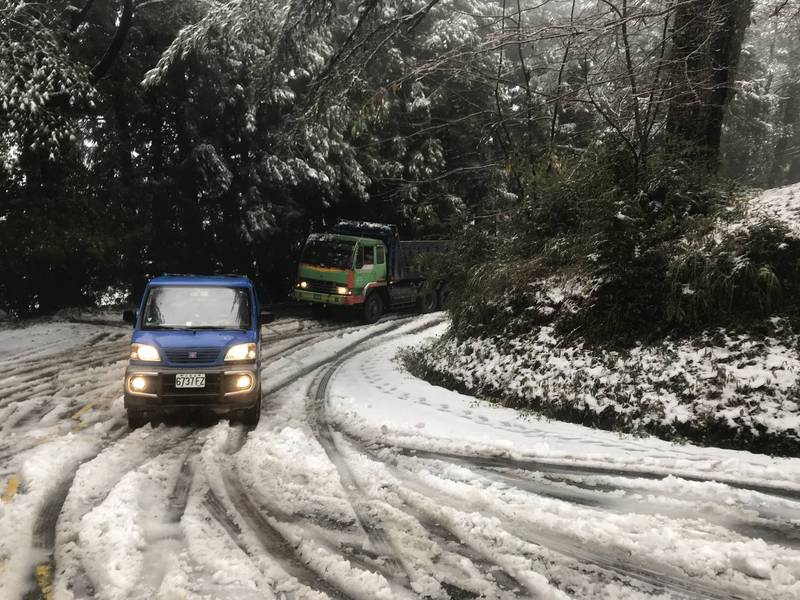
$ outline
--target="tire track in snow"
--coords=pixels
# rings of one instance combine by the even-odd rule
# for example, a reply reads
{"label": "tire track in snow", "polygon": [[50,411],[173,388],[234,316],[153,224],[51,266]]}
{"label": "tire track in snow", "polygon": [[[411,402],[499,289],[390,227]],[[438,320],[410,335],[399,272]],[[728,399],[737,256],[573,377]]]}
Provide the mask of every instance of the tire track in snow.
{"label": "tire track in snow", "polygon": [[[487,463],[497,468],[501,465],[524,463],[532,473],[537,470],[529,462],[505,457],[481,457],[383,446],[376,444],[367,445],[352,436],[341,434],[376,459],[383,462],[410,487],[414,488],[425,497],[438,498],[441,502],[466,514],[474,512],[497,516],[506,531],[523,539],[550,549],[587,565],[593,565],[612,574],[633,578],[657,589],[664,589],[680,594],[682,598],[713,599],[727,598],[732,599],[758,597],[733,591],[721,591],[704,582],[690,581],[641,565],[631,564],[629,556],[603,547],[594,552],[588,551],[573,538],[538,529],[534,526],[505,518],[490,506],[470,504],[463,500],[431,488],[412,471],[398,466],[391,460],[392,453],[410,457],[442,461],[468,468],[473,472],[481,472]],[[566,470],[559,465],[546,464],[545,472],[596,475],[597,469],[581,469],[572,465],[566,465]],[[587,502],[581,496],[569,494],[562,498],[553,493],[552,498],[597,509],[597,503]],[[614,471],[614,476],[639,477],[639,472]],[[745,522],[742,526],[743,535],[747,536],[748,526]],[[629,507],[620,514],[636,512],[635,508]],[[735,531],[727,521],[721,525]],[[650,479],[662,479],[661,475],[654,474]],[[773,532],[779,528],[778,524],[768,529]],[[387,454],[375,451],[379,448],[386,450]],[[535,494],[541,490],[523,490]],[[756,523],[751,529],[761,531]]]}
{"label": "tire track in snow", "polygon": [[[4,400],[0,401],[0,416],[2,423],[3,440],[0,444],[0,465],[17,455],[68,432],[82,428],[80,420],[88,409],[108,405],[120,395],[118,379],[111,382],[114,367],[127,357],[127,337],[113,332],[103,332],[92,337],[81,350],[77,359],[74,347],[19,366],[19,372],[24,374],[12,380],[8,378],[8,371],[0,370],[0,382],[4,383]],[[34,422],[48,416],[56,423],[46,425],[41,431],[30,429]],[[10,432],[23,434],[11,438]],[[31,433],[44,435],[37,435],[37,439],[31,439]],[[67,429],[63,427],[64,422],[71,424]]]}
{"label": "tire track in snow", "polygon": [[[511,594],[516,599],[518,591],[523,590],[525,586],[484,554],[480,554],[462,540],[458,534],[431,514],[418,505],[406,501],[394,506],[416,521],[426,533],[428,539],[432,540],[441,548],[463,557],[470,561],[482,574],[488,580],[492,580],[503,593]],[[357,446],[352,446],[377,462],[382,463],[384,462],[375,458],[372,454]],[[453,546],[458,546],[458,551],[451,550]],[[448,586],[447,582],[441,581],[443,586]],[[458,593],[456,589],[449,592]],[[456,588],[464,592],[463,588]]]}
{"label": "tire track in snow", "polygon": [[0,394],[0,410],[33,398],[46,399],[64,389],[63,382],[68,384],[66,397],[75,396],[81,389],[70,392],[70,388],[78,388],[88,381],[96,379],[94,369],[107,369],[127,358],[127,350],[120,347],[119,339],[93,347],[77,360],[72,349],[65,354],[49,357],[39,365],[33,364],[27,365],[18,371],[24,375],[18,378],[13,373],[0,371],[0,381],[7,382],[14,377],[12,384],[5,383]]}
{"label": "tire track in snow", "polygon": [[243,539],[243,531],[237,521],[247,524],[247,531],[255,536],[264,552],[274,559],[285,572],[307,588],[324,593],[334,600],[350,600],[349,596],[334,586],[310,568],[298,557],[295,546],[283,537],[270,521],[270,517],[264,515],[262,511],[255,507],[247,495],[243,493],[235,482],[229,480],[225,481],[226,493],[238,517],[233,516],[213,489],[208,490],[205,500],[206,507],[213,518],[218,521],[238,547],[249,557],[255,558],[252,550]]}
{"label": "tire track in snow", "polygon": [[[315,371],[348,353],[359,346],[396,327],[411,321],[416,317],[406,317],[382,321],[375,325],[355,328],[343,333],[357,333],[367,330],[374,335],[357,339],[338,349],[321,359],[314,360],[309,364],[285,376],[276,378],[274,382],[262,384],[263,395],[267,396],[283,389]],[[264,381],[262,374],[262,382]]]}
{"label": "tire track in snow", "polygon": [[[48,589],[52,590],[57,565],[55,560],[58,520],[78,472],[82,466],[96,459],[104,452],[131,434],[125,427],[101,442],[99,447],[89,456],[78,462],[69,472],[65,474],[46,499],[36,516],[31,545],[35,553],[45,558],[36,565],[33,575],[35,584],[24,595],[25,600],[42,597],[49,598]],[[170,451],[185,441],[192,433],[191,431],[176,440],[169,440],[164,447],[158,446],[151,448],[146,456],[136,462],[133,471],[156,455]],[[126,472],[118,473],[117,482],[125,475]],[[104,495],[95,502],[102,502]]]}
{"label": "tire track in snow", "polygon": [[[550,532],[542,531],[499,515],[491,506],[469,506],[458,509],[467,514],[473,512],[495,516],[503,522],[503,528],[513,536],[518,536],[521,530],[526,534],[519,538],[556,552],[576,562],[579,568],[588,568],[608,582],[627,580],[629,588],[632,580],[634,589],[642,585],[651,590],[666,590],[683,598],[745,598],[732,590],[721,592],[704,582],[687,581],[687,576],[666,573],[631,561],[627,551],[623,554],[606,548],[598,548],[596,552],[587,551],[568,536],[554,535]],[[426,457],[455,462],[470,469],[480,468],[524,468],[530,471],[559,472],[563,471],[596,474],[626,476],[639,476],[642,472],[598,467],[585,469],[576,466],[536,461],[521,461],[504,457],[488,457],[426,451],[401,448],[399,453],[421,457]],[[423,496],[437,499],[452,506],[459,506],[463,504],[460,499],[446,498],[431,487],[420,490]],[[403,479],[407,484],[420,485],[412,473],[405,473]],[[352,357],[352,353],[343,357],[326,372],[331,375],[340,364]],[[668,474],[644,472],[654,479],[664,478]],[[787,492],[782,489],[768,488],[772,492]],[[794,490],[788,490],[790,497]],[[363,444],[358,439],[355,444]]]}
{"label": "tire track in snow", "polygon": [[[355,333],[373,326],[362,323],[343,323],[339,325],[312,327],[287,335],[276,334],[266,339],[262,336],[262,349],[273,345],[268,343],[277,340],[293,342],[288,345],[279,347],[262,355],[262,359],[285,358],[307,345],[309,346],[338,337],[340,338],[349,333]],[[382,318],[376,325],[403,320],[410,318],[401,314]],[[329,334],[321,338],[322,334]]]}
{"label": "tire track in snow", "polygon": [[[363,341],[346,348],[337,359],[323,368],[311,386],[307,395],[307,414],[309,423],[315,436],[336,468],[344,489],[347,493],[351,504],[361,527],[374,547],[385,556],[384,565],[389,567],[395,583],[407,589],[411,587],[411,575],[400,557],[401,553],[395,548],[381,526],[372,524],[373,516],[362,507],[359,497],[367,496],[365,490],[360,487],[346,459],[337,446],[333,436],[333,431],[327,421],[325,413],[331,379],[342,364],[354,356],[400,336],[411,335],[438,325],[443,319],[430,321],[418,327],[392,335]],[[416,520],[433,538],[446,543],[445,537],[434,533],[431,521],[420,517],[419,512],[409,511],[407,506],[398,508]],[[509,589],[519,583],[512,575],[504,571],[494,580],[502,590],[504,583]],[[469,592],[457,586],[440,581],[444,588],[449,588],[450,597],[470,597]],[[477,557],[472,552],[473,564],[486,565],[488,561]],[[359,347],[368,340],[367,348]]]}
{"label": "tire track in snow", "polygon": [[[522,472],[498,467],[477,467],[473,461],[446,461],[424,457],[422,452],[405,452],[401,454],[419,459],[452,464],[466,465],[473,472],[486,478],[534,495],[618,514],[659,515],[679,519],[688,517],[686,505],[675,507],[662,499],[671,499],[683,502],[708,503],[707,499],[689,497],[685,491],[678,495],[655,489],[636,488],[635,482],[638,476],[634,474],[624,478],[632,481],[633,485],[618,486],[604,485],[599,489],[595,486],[578,486],[571,480],[550,481],[542,471],[527,470]],[[800,549],[800,524],[792,519],[766,518],[760,515],[720,514],[706,510],[698,512],[698,507],[692,507],[699,517],[709,523],[723,527],[746,537],[761,539],[771,544]],[[629,492],[639,489],[638,496],[647,496],[647,502],[630,498]],[[354,443],[360,443],[350,436],[345,436]],[[665,478],[653,478],[649,479],[663,482]],[[676,480],[682,480],[680,476],[672,476]],[[617,492],[624,492],[626,496],[620,496]],[[800,504],[797,509],[800,513]]]}
{"label": "tire track in snow", "polygon": [[[466,515],[477,513],[484,516],[489,515],[499,521],[502,528],[511,535],[577,561],[578,567],[592,566],[596,568],[592,574],[611,582],[620,577],[628,580],[633,579],[657,591],[668,592],[680,598],[702,600],[745,599],[753,596],[743,596],[731,590],[724,592],[704,581],[687,581],[687,578],[663,572],[641,564],[633,563],[628,552],[603,546],[594,549],[567,535],[546,531],[520,519],[507,517],[495,508],[480,501],[471,501],[431,487],[413,472],[403,468],[389,465],[392,471],[405,485],[407,489]],[[409,494],[402,494],[406,502],[415,502]]]}
{"label": "tire track in snow", "polygon": [[[88,350],[93,354],[97,350],[107,347],[115,346],[118,342],[129,337],[122,334],[117,334],[110,332],[101,332],[91,337],[77,348],[73,347],[50,354],[42,354],[38,348],[15,355],[9,359],[0,360],[0,377],[5,379],[16,376],[22,373],[33,374],[43,367],[56,362],[75,360],[77,352]],[[87,356],[85,354],[76,358],[80,362],[87,360]],[[5,396],[6,390],[2,391],[0,398]]]}
{"label": "tire track in snow", "polygon": [[[58,341],[49,342],[5,357],[0,360],[0,372],[3,372],[10,368],[9,374],[15,374],[25,369],[29,366],[39,366],[44,363],[60,357],[68,356],[75,353],[75,347],[71,347],[51,354],[47,353],[47,349],[58,345]],[[119,338],[121,336],[112,332],[99,332],[83,342],[83,347],[91,347],[97,344],[112,338]]]}
{"label": "tire track in snow", "polygon": [[[502,579],[498,580],[498,588],[511,591],[526,589],[525,585],[516,577],[511,568],[502,564],[502,560],[497,557],[496,550],[488,549],[473,536],[461,530],[443,514],[438,512],[442,506],[459,511],[463,516],[475,513],[485,516],[495,514],[484,506],[473,506],[441,493],[415,478],[412,473],[400,467],[390,458],[362,445],[359,449],[376,461],[385,464],[400,483],[391,487],[404,502],[399,508],[418,519],[429,531],[433,539],[439,538],[443,541],[454,540],[463,549],[460,553],[484,566],[484,573],[491,573],[491,565],[500,569]],[[574,571],[564,579],[568,582],[574,579],[576,571],[593,583],[620,583],[631,589],[647,595],[660,594],[668,587],[670,592],[679,594],[678,598],[733,598],[737,596],[715,595],[687,592],[684,585],[666,586],[663,577],[654,577],[644,570],[626,563],[618,568],[609,568],[609,562],[602,563],[586,552],[572,551],[554,538],[546,540],[543,536],[521,535],[526,529],[499,517],[502,527],[508,534],[528,543],[532,543],[560,555],[558,559],[537,555],[532,557],[545,566],[545,570],[555,567]],[[572,564],[565,562],[564,557],[574,560]],[[549,576],[551,580],[559,581],[559,577]],[[433,527],[425,526],[426,522],[433,523]],[[359,448],[359,442],[355,439],[354,445]],[[526,528],[529,534],[532,528]],[[621,566],[625,561],[619,560]]]}
{"label": "tire track in snow", "polygon": [[[643,490],[640,495],[647,495],[647,503],[633,501],[628,495],[630,488],[617,487],[610,490],[624,491],[627,496],[621,497],[612,492],[565,484],[561,484],[529,478],[521,474],[499,469],[474,468],[472,472],[477,472],[490,479],[532,494],[619,514],[629,514],[633,513],[641,515],[655,514],[676,518],[686,518],[686,507],[673,507],[659,499],[666,498],[680,500],[684,502],[691,501],[702,504],[705,500],[690,497],[683,493],[680,497],[656,490]],[[710,523],[724,527],[743,536],[763,540],[771,544],[800,549],[800,524],[792,521],[765,518],[760,515],[746,518],[740,515],[730,514],[720,515],[706,510],[698,512],[698,516]]]}
{"label": "tire track in snow", "polygon": [[[263,547],[269,552],[278,547],[283,560],[291,559],[287,553],[291,550],[294,560],[297,559],[295,546],[285,538],[279,529],[269,524],[269,520],[289,522],[295,520],[287,515],[271,514],[265,506],[258,507],[241,484],[238,478],[234,479],[230,474],[224,478],[227,494],[238,514],[245,518],[247,529],[263,536],[265,531],[269,534],[266,539],[261,540]],[[342,358],[349,356],[357,349],[366,344],[371,346],[386,340],[385,334],[397,327],[398,323],[403,324],[417,318],[413,316],[387,319],[377,325],[348,328],[339,328],[331,337],[341,337],[348,333],[368,329],[371,335],[354,340],[323,359],[315,361],[269,387],[265,392],[271,394],[299,380],[315,371],[330,365],[338,366]],[[379,572],[389,581],[396,581],[400,576],[403,588],[408,589],[408,576],[400,563],[395,559],[387,544],[376,540],[376,536],[381,535],[364,520],[361,520],[362,529],[375,546],[384,550],[377,569],[359,557],[355,557],[367,571]],[[243,432],[236,434],[232,430],[224,450],[231,455],[239,451],[245,442],[247,433]],[[428,323],[411,331],[411,333],[425,329],[439,323],[437,321]],[[352,488],[354,483],[349,484],[342,482],[345,489]],[[316,409],[312,409],[307,415],[315,414]],[[226,528],[230,534],[232,530],[229,524]],[[324,385],[320,394],[325,394]],[[313,396],[309,392],[308,399]],[[310,587],[319,587],[315,584]]]}
{"label": "tire track in snow", "polygon": [[31,546],[35,554],[44,557],[35,567],[32,576],[31,587],[23,596],[24,600],[34,600],[38,598],[45,598],[49,600],[52,596],[52,587],[54,582],[56,529],[59,516],[67,497],[77,472],[81,465],[92,460],[105,448],[124,437],[124,432],[119,432],[117,436],[104,441],[98,449],[90,456],[85,457],[75,464],[73,468],[62,477],[47,497],[38,512],[34,522]]}
{"label": "tire track in snow", "polygon": [[[282,520],[286,522],[291,520],[289,516],[281,514],[271,514],[266,507],[257,507],[241,483],[236,469],[232,468],[222,473],[221,482],[222,488],[221,493],[215,490],[210,480],[204,503],[209,513],[221,526],[243,553],[252,559],[256,559],[254,552],[242,538],[244,534],[250,534],[256,539],[262,551],[277,563],[285,572],[307,588],[324,593],[333,600],[351,600],[350,596],[327,580],[323,575],[316,572],[301,558],[298,547],[285,537],[281,531],[272,523]],[[236,426],[230,429],[222,450],[228,459],[240,451],[247,440],[247,436],[255,427]],[[231,506],[226,507],[223,498],[227,498]]]}
{"label": "tire track in snow", "polygon": [[[302,336],[313,335],[333,331],[345,331],[349,329],[356,329],[365,327],[364,323],[352,322],[343,322],[339,324],[331,324],[309,318],[310,319],[297,320],[297,329],[290,331],[277,331],[275,326],[266,326],[266,329],[271,332],[262,335],[262,342],[271,342],[275,340],[288,340],[297,338]],[[383,318],[381,322],[393,320],[399,317],[392,316]],[[285,321],[276,322],[276,324],[284,324]]]}
{"label": "tire track in snow", "polygon": [[800,501],[800,489],[771,485],[755,482],[740,482],[725,477],[715,478],[705,477],[684,473],[677,474],[666,471],[655,471],[634,467],[623,469],[596,465],[576,464],[529,459],[518,459],[506,456],[470,455],[394,446],[402,455],[444,460],[470,467],[504,469],[511,469],[559,475],[600,475],[629,478],[639,478],[653,480],[665,480],[668,476],[700,483],[721,483],[740,490],[755,492],[787,500]]}
{"label": "tire track in snow", "polygon": [[397,556],[398,554],[380,525],[373,524],[373,520],[361,499],[366,496],[365,491],[360,487],[343,455],[337,448],[330,429],[325,422],[323,408],[327,398],[329,381],[340,363],[350,356],[346,354],[326,369],[324,368],[312,384],[307,396],[307,412],[310,426],[316,438],[337,470],[341,483],[361,529],[370,541],[374,549],[380,556],[392,583],[408,589],[410,585],[411,579],[405,567]]}
{"label": "tire track in snow", "polygon": [[178,554],[180,550],[188,550],[185,535],[180,524],[187,507],[195,474],[194,462],[199,449],[205,441],[205,436],[195,435],[176,455],[175,451],[180,444],[172,449],[159,454],[156,459],[180,463],[175,481],[163,507],[164,511],[158,521],[158,527],[145,527],[145,547],[142,551],[142,565],[138,587],[129,597],[134,598],[148,598],[158,593],[167,573],[167,565],[165,560],[171,554]]}

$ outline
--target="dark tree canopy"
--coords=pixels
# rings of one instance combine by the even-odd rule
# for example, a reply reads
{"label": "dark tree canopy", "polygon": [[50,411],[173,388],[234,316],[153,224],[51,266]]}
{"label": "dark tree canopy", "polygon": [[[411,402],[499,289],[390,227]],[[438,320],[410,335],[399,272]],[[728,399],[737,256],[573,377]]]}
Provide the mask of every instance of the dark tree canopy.
{"label": "dark tree canopy", "polygon": [[[0,154],[0,307],[22,314],[97,301],[114,290],[136,294],[147,277],[166,271],[241,272],[256,277],[266,297],[279,299],[291,288],[296,256],[305,235],[343,217],[396,223],[406,237],[443,235],[476,224],[493,222],[597,166],[597,156],[612,157],[621,185],[666,198],[665,183],[651,184],[670,152],[685,160],[687,147],[740,174],[739,164],[758,165],[758,181],[789,181],[797,172],[797,107],[791,85],[797,47],[790,33],[780,34],[771,53],[764,37],[775,22],[789,32],[795,8],[755,5],[756,24],[744,38],[751,10],[748,1],[688,0],[515,1],[493,0],[316,1],[84,0],[79,3],[0,0]],[[770,160],[744,154],[750,140],[765,139],[761,124],[770,124]],[[755,75],[769,60],[776,77],[769,86]],[[666,213],[648,207],[650,221]]]}

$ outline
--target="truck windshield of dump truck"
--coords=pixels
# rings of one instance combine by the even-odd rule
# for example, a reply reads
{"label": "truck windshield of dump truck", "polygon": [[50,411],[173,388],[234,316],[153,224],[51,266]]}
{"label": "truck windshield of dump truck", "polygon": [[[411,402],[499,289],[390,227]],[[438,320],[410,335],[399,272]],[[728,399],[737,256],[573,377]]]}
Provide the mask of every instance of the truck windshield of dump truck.
{"label": "truck windshield of dump truck", "polygon": [[342,269],[351,269],[353,266],[353,259],[355,243],[351,240],[329,239],[312,239],[308,240],[304,249],[301,260],[303,263],[315,266]]}
{"label": "truck windshield of dump truck", "polygon": [[244,288],[213,286],[160,286],[151,287],[147,298],[143,314],[142,329],[180,329],[184,328],[199,329],[248,329],[251,323],[249,291]]}

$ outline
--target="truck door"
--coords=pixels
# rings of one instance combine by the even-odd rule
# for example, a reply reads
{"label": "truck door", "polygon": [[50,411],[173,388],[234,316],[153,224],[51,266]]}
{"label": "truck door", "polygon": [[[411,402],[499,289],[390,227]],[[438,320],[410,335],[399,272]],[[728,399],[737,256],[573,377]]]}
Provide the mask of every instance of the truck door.
{"label": "truck door", "polygon": [[355,267],[355,288],[360,289],[366,285],[377,280],[377,272],[375,268],[375,264],[374,247],[370,246],[359,246],[357,249]]}
{"label": "truck door", "polygon": [[[394,274],[389,275],[388,288],[389,301],[391,306],[396,307],[416,303],[417,291],[410,280],[402,276],[401,259],[397,257],[395,264]],[[395,244],[395,253],[400,251],[399,245]],[[387,266],[387,272],[389,271]]]}

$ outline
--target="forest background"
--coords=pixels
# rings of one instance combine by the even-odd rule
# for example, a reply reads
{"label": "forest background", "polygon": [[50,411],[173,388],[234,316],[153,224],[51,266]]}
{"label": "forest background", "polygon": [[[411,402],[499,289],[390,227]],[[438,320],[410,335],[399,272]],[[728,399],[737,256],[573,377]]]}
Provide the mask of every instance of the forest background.
{"label": "forest background", "polygon": [[[773,187],[800,181],[800,7],[795,0],[363,0],[359,2],[275,0],[95,0],[39,2],[0,0],[0,308],[19,317],[137,295],[148,277],[165,272],[238,272],[253,276],[267,300],[283,300],[293,283],[295,261],[306,235],[342,217],[396,223],[405,238],[449,236],[456,240],[447,268],[461,283],[453,288],[454,325],[464,331],[529,327],[536,317],[511,322],[504,316],[532,306],[530,282],[557,273],[579,273],[582,282],[593,282],[591,306],[576,317],[604,336],[633,335],[657,322],[671,328],[700,326],[721,318],[712,292],[688,308],[680,292],[711,262],[727,276],[734,267],[710,250],[677,268],[670,258],[687,238],[731,210],[748,187]],[[760,253],[737,290],[725,289],[727,306],[761,314],[773,311],[797,282],[796,247],[776,259],[761,230],[724,256]]]}

